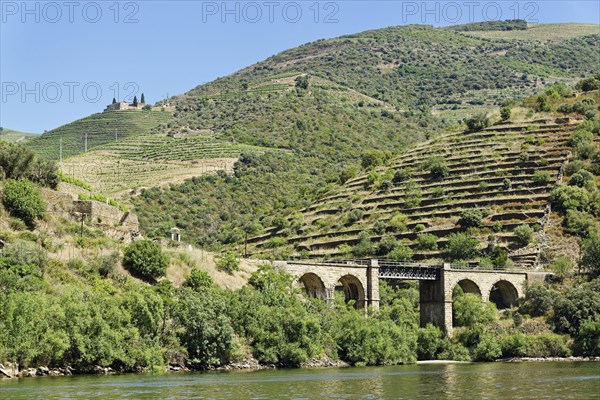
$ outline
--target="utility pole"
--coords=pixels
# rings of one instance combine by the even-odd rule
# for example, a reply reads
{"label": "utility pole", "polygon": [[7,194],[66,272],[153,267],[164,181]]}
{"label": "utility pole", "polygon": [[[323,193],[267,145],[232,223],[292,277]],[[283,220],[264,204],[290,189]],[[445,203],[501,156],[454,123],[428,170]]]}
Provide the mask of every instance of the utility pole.
{"label": "utility pole", "polygon": [[85,135],[85,151],[87,154],[88,148],[88,132],[86,132]]}
{"label": "utility pole", "polygon": [[117,129],[115,129],[115,141],[118,141],[118,136]]}
{"label": "utility pole", "polygon": [[62,161],[62,138],[60,138],[59,141],[59,159],[61,163]]}
{"label": "utility pole", "polygon": [[81,224],[80,233],[80,237],[83,237],[84,219],[86,214],[85,213],[81,213]]}

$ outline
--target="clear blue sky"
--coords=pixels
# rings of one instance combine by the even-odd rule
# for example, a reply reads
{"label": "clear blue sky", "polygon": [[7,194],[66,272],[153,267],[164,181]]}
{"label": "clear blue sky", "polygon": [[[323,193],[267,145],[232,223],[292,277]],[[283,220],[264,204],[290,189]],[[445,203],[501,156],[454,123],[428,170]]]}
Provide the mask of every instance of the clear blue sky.
{"label": "clear blue sky", "polygon": [[102,110],[116,96],[122,99],[128,94],[145,92],[147,102],[154,102],[166,96],[183,93],[199,84],[226,75],[281,51],[310,41],[394,25],[422,23],[440,26],[494,19],[512,19],[516,17],[542,23],[561,22],[600,23],[599,1],[441,1],[437,2],[409,1],[241,1],[224,3],[220,1],[72,1],[66,0],[29,2],[0,0],[0,126],[19,130],[39,133]]}

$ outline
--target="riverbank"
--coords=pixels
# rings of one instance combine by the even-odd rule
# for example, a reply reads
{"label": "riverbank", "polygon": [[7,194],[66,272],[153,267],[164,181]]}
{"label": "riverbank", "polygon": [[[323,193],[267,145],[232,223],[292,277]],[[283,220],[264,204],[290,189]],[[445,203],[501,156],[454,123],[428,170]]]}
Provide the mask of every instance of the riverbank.
{"label": "riverbank", "polygon": [[[143,373],[150,372],[150,368],[127,371],[119,371],[109,367],[96,366],[92,369],[87,369],[83,371],[77,370],[70,367],[58,368],[39,367],[35,368],[28,368],[16,371],[11,364],[6,365],[0,364],[0,379],[11,379],[52,376],[95,375],[113,375]],[[170,365],[165,369],[165,373],[172,373],[200,371],[240,371],[279,370],[284,369],[272,364],[260,364],[255,358],[233,363],[218,367],[201,367]],[[536,357],[521,357],[519,358],[505,358],[496,360],[495,362],[512,363],[543,362],[600,362],[600,357],[550,357],[546,358]],[[294,369],[348,368],[353,366],[346,362],[325,357],[311,360]],[[467,361],[445,360],[418,360],[415,365],[469,364],[474,362]]]}

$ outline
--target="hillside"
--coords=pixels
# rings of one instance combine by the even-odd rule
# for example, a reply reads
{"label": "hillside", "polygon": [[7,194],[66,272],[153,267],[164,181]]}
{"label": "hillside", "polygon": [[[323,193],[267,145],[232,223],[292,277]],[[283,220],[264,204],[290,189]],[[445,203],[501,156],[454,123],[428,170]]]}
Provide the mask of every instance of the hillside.
{"label": "hillside", "polygon": [[[346,182],[343,186],[300,212],[278,221],[264,234],[251,238],[248,242],[256,256],[341,258],[385,256],[416,260],[471,260],[481,263],[497,262],[490,253],[495,248],[501,249],[519,267],[531,267],[550,262],[561,254],[577,262],[579,245],[576,237],[565,236],[565,232],[585,234],[586,227],[574,228],[576,214],[571,214],[564,220],[565,205],[557,188],[567,184],[587,187],[592,198],[590,206],[576,206],[577,212],[588,211],[593,214],[583,218],[599,221],[598,177],[587,171],[593,171],[598,175],[598,152],[600,148],[600,137],[592,135],[591,131],[598,131],[598,123],[582,123],[583,117],[562,118],[555,114],[541,113],[533,120],[518,121],[518,115],[534,115],[530,110],[514,108],[512,122],[500,123],[481,130],[454,132],[413,147],[390,161]],[[458,258],[452,254],[451,236],[465,232],[478,243],[479,250]],[[556,99],[554,107],[565,109],[558,104],[598,104],[600,99],[597,91],[574,98]],[[579,148],[574,144],[587,131],[589,143]],[[585,167],[585,183],[571,177]],[[525,242],[521,234],[529,229],[529,237]],[[600,115],[595,105],[591,117]]]}
{"label": "hillside", "polygon": [[37,134],[31,133],[22,132],[6,128],[3,128],[0,132],[0,140],[2,140],[13,143],[18,142],[24,142],[38,136]]}
{"label": "hillside", "polygon": [[[216,247],[238,242],[246,235],[269,226],[275,216],[288,214],[308,205],[356,174],[362,155],[371,150],[385,151],[387,156],[400,153],[413,144],[436,137],[447,129],[459,126],[475,112],[493,112],[503,101],[526,97],[557,81],[570,83],[597,70],[600,35],[574,25],[560,26],[566,38],[540,42],[535,36],[516,40],[477,37],[478,30],[454,30],[412,25],[386,28],[318,41],[285,51],[233,74],[169,99],[164,104],[177,110],[154,126],[132,131],[130,137],[119,136],[114,144],[114,123],[103,119],[118,117],[112,113],[91,116],[89,130],[98,132],[99,140],[88,143],[89,152],[81,155],[86,126],[65,125],[34,141],[33,148],[57,159],[59,131],[70,128],[63,138],[64,171],[88,182],[97,190],[112,194],[121,194],[128,188],[162,187],[144,192],[137,189],[131,200],[140,216],[143,228],[152,235],[163,236],[175,225],[188,230],[197,245]],[[181,183],[184,178],[204,175],[204,166],[215,162],[234,174],[203,177]],[[476,28],[488,32],[496,27],[480,24]],[[267,149],[285,150],[271,155]],[[240,156],[241,161],[232,167],[232,163]]]}

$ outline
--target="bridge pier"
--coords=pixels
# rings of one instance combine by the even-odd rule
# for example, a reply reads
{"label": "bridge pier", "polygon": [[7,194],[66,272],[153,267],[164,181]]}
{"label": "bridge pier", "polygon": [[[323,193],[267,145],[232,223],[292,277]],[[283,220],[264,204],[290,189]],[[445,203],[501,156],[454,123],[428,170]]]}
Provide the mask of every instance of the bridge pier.
{"label": "bridge pier", "polygon": [[420,308],[420,326],[424,328],[427,324],[431,324],[442,329],[447,336],[451,336],[453,328],[452,319],[452,288],[449,289],[451,296],[447,296],[448,290],[444,273],[447,266],[445,265],[440,271],[440,278],[437,280],[423,280],[419,281]]}

